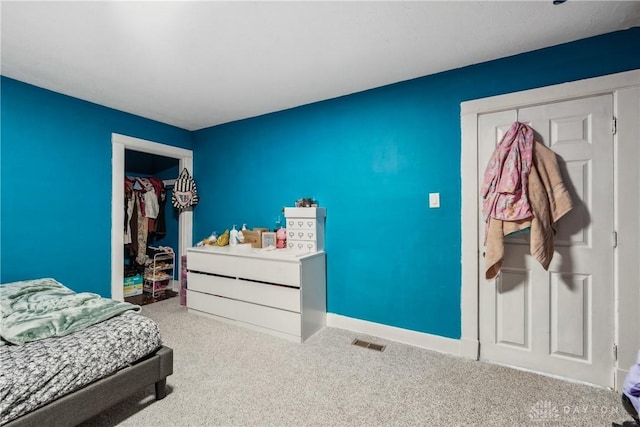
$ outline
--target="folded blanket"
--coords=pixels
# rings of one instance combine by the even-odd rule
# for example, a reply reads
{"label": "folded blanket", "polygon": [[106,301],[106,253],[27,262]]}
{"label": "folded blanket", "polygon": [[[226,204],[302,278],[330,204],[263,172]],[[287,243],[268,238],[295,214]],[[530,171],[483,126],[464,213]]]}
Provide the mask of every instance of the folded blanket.
{"label": "folded blanket", "polygon": [[129,310],[140,311],[140,306],[108,299],[92,293],[76,293],[55,280],[50,278],[44,278],[0,285],[0,336],[5,340],[14,344],[22,344],[51,337],[66,335],[103,321]]}

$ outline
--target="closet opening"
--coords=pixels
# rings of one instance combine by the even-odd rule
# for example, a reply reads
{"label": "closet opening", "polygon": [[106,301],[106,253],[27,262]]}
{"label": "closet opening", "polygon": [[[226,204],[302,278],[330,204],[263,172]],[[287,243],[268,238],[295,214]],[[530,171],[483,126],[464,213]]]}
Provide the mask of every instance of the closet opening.
{"label": "closet opening", "polygon": [[171,206],[173,185],[179,173],[179,159],[126,149],[125,154],[125,170],[124,183],[125,189],[124,208],[125,212],[124,233],[124,300],[139,305],[147,304],[179,295],[179,272],[176,268],[176,256],[179,240],[179,212]]}
{"label": "closet opening", "polygon": [[[181,170],[185,168],[192,172],[193,156],[190,150],[113,133],[112,138],[112,214],[111,269],[111,298],[120,301],[126,300],[140,305],[179,294],[180,287],[181,257],[192,244],[192,231],[193,213],[190,208],[179,212],[172,207],[171,200],[173,185]],[[145,205],[144,188],[151,189],[157,187],[153,192],[160,196],[164,190],[164,200],[159,199],[156,207],[154,200],[148,200],[154,215],[142,215],[146,228],[138,228],[137,223],[126,234],[125,226],[130,223],[134,209],[136,218],[140,216],[140,205]],[[139,207],[131,203],[134,191],[138,191]],[[137,285],[141,279],[143,292],[137,291]]]}

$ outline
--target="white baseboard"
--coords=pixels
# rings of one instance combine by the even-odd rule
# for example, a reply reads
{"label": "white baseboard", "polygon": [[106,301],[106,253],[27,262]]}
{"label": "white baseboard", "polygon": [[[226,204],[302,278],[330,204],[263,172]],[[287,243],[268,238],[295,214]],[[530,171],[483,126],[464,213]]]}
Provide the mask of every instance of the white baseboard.
{"label": "white baseboard", "polygon": [[443,353],[458,356],[469,357],[471,345],[462,343],[460,339],[454,339],[410,330],[386,325],[353,318],[331,313],[327,313],[327,326],[346,330],[387,339],[393,341]]}
{"label": "white baseboard", "polygon": [[461,338],[460,341],[460,356],[474,360],[479,360],[479,340],[472,340]]}

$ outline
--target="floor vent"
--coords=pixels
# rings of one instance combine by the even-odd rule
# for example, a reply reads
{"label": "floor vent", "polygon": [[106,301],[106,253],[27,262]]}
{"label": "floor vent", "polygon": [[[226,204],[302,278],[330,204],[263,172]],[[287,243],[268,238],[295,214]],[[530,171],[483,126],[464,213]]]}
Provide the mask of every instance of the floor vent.
{"label": "floor vent", "polygon": [[354,339],[352,343],[354,345],[382,352],[386,347],[385,345],[381,345],[358,339]]}

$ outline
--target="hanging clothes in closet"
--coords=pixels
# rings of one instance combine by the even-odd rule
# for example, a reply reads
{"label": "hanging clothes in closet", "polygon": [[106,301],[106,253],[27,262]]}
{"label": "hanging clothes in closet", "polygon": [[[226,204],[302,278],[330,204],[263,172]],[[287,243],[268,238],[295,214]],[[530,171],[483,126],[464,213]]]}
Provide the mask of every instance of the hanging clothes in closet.
{"label": "hanging clothes in closet", "polygon": [[166,202],[166,190],[162,181],[154,177],[125,177],[125,193],[124,208],[125,212],[124,235],[124,242],[129,248],[129,257],[139,265],[144,265],[146,261],[148,241],[155,236],[162,236],[166,234],[166,225],[164,211],[164,206]]}

